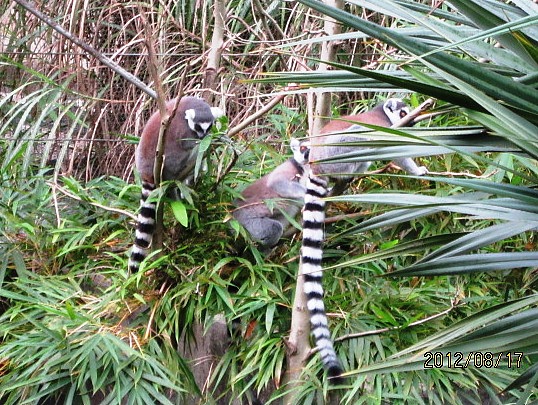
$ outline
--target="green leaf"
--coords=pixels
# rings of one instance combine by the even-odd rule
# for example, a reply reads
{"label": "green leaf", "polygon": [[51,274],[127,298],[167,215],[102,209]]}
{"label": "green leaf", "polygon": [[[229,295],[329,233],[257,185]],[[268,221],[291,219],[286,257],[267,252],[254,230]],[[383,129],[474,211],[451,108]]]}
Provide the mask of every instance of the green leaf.
{"label": "green leaf", "polygon": [[194,179],[197,179],[200,171],[202,167],[204,157],[212,142],[213,137],[211,136],[207,136],[203,138],[200,141],[198,148],[198,152],[196,157],[196,161],[194,169]]}
{"label": "green leaf", "polygon": [[526,222],[513,221],[491,226],[484,229],[475,231],[465,235],[443,246],[420,260],[416,263],[424,263],[444,257],[453,256],[479,248],[524,232],[535,228],[535,224]]}
{"label": "green leaf", "polygon": [[188,227],[188,217],[187,210],[185,205],[182,201],[178,200],[170,201],[170,205],[175,218],[183,227]]}
{"label": "green leaf", "polygon": [[[478,3],[471,1],[454,0],[453,3],[460,13],[464,15],[483,29],[487,30],[498,29],[502,26],[505,21],[493,13],[491,8],[482,7]],[[526,46],[527,42],[523,34],[515,35],[516,28],[507,33],[503,32],[496,34],[496,39],[505,47],[516,53],[521,60],[530,63],[536,64],[538,60],[536,57],[536,50]],[[536,15],[526,17],[522,17],[518,22],[529,18],[534,21],[538,21]]]}
{"label": "green leaf", "polygon": [[474,272],[482,272],[514,269],[519,268],[534,267],[538,267],[538,252],[512,252],[508,253],[495,253],[483,254],[461,255],[450,257],[445,257],[438,259],[413,265],[406,268],[392,272],[387,275],[396,277],[417,276],[433,276],[463,274]]}
{"label": "green leaf", "polygon": [[[535,305],[538,301],[538,295],[534,295],[498,305],[476,313],[427,338],[412,346],[395,354],[391,358],[369,366],[362,367],[358,370],[346,373],[346,375],[370,374],[418,370],[424,369],[424,353],[437,351],[443,353],[447,352],[446,347],[450,347],[451,352],[464,352],[463,347],[457,344],[447,345],[457,339],[462,343],[466,342],[465,337],[473,331],[478,330],[486,325],[494,325],[498,322],[503,322],[502,318],[512,314],[530,305]],[[519,338],[517,334],[511,333],[512,338],[503,343],[502,351],[520,351]],[[484,347],[475,347],[473,351],[485,351]],[[497,333],[490,336],[494,342],[497,337]]]}
{"label": "green leaf", "polygon": [[[538,105],[538,93],[532,88],[518,83],[511,79],[478,66],[470,62],[445,53],[432,54],[421,59],[458,79],[472,84],[475,89],[483,92],[492,98],[504,101],[516,108],[535,114],[534,106]],[[339,21],[347,26],[357,29],[387,44],[407,52],[414,57],[427,54],[435,48],[428,46],[423,43],[402,35],[395,31],[357,17],[345,11],[337,9],[315,0],[299,0],[299,2]]]}
{"label": "green leaf", "polygon": [[276,309],[276,308],[275,304],[269,304],[267,307],[265,314],[265,322],[266,332],[271,335],[273,324],[274,316]]}
{"label": "green leaf", "polygon": [[394,257],[401,257],[405,255],[409,255],[439,246],[456,239],[461,233],[438,235],[408,242],[400,243],[395,243],[393,247],[367,254],[362,255],[358,255],[347,261],[331,265],[324,266],[324,271],[355,266],[361,264]]}

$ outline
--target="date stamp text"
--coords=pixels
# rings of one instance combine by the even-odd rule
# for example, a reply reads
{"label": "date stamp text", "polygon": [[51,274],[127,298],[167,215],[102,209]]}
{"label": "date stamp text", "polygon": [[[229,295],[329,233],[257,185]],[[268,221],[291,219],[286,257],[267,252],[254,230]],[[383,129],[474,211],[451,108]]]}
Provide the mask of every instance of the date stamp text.
{"label": "date stamp text", "polygon": [[427,352],[423,355],[425,359],[423,367],[427,369],[441,368],[445,367],[450,368],[466,368],[470,366],[478,368],[497,368],[501,366],[506,366],[509,368],[520,368],[523,356],[523,352],[504,352],[496,353],[479,351],[466,353],[458,352]]}

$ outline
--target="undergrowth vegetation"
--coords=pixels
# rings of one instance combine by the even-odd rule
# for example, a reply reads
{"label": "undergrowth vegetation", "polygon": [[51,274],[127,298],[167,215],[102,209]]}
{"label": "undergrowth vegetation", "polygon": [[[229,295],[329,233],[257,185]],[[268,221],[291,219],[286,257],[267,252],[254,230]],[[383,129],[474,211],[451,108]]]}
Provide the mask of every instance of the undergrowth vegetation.
{"label": "undergrowth vegetation", "polygon": [[[357,176],[346,195],[330,198],[325,249],[325,298],[338,353],[349,376],[345,390],[329,388],[315,353],[308,360],[293,398],[296,404],[446,403],[526,403],[537,400],[537,269],[536,238],[538,195],[536,70],[538,63],[537,4],[523,1],[475,1],[451,1],[434,8],[428,2],[350,1],[343,10],[328,8],[318,1],[280,2],[239,1],[228,4],[222,67],[214,104],[224,107],[227,117],[213,134],[206,170],[181,203],[169,204],[163,196],[165,225],[164,248],[143,264],[143,272],[129,276],[126,265],[141,186],[132,169],[134,146],[145,120],[154,108],[147,95],[116,76],[14,3],[0,6],[0,402],[8,404],[91,403],[113,404],[224,403],[282,403],[289,393],[285,381],[291,314],[300,244],[295,234],[265,258],[231,216],[231,203],[243,188],[287,159],[290,136],[307,137],[306,93],[312,87],[334,90],[333,115],[364,111],[390,95],[402,96],[413,108],[431,95],[445,113],[420,124],[415,130],[372,131],[372,146],[387,157],[370,168],[379,172]],[[72,31],[148,84],[143,32],[145,22],[155,32],[164,82],[171,95],[179,92],[182,73],[188,71],[183,88],[194,95],[200,93],[212,25],[211,2],[165,2],[147,4],[92,1],[84,10],[65,0],[47,2],[48,10],[71,10],[56,18],[64,27],[79,27]],[[324,12],[342,23],[345,33],[332,39],[340,44],[332,72],[315,73]],[[211,342],[224,346],[201,382],[196,374],[208,360],[181,355],[222,320],[228,334]],[[230,140],[224,135],[282,90],[288,96],[275,108]],[[417,157],[431,172],[423,178],[402,175],[386,163],[400,154]],[[490,87],[474,76],[482,72],[492,81]],[[301,88],[287,89],[289,82],[299,83]],[[360,153],[353,158],[371,160]]]}

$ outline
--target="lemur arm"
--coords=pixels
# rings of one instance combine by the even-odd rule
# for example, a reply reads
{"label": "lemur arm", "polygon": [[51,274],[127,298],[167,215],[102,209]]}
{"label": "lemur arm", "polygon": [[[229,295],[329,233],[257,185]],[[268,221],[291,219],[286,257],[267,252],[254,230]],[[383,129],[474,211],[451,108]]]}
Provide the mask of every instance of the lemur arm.
{"label": "lemur arm", "polygon": [[403,158],[399,159],[395,159],[394,162],[408,173],[414,175],[421,176],[428,173],[428,169],[424,166],[417,166],[413,159],[409,158]]}
{"label": "lemur arm", "polygon": [[277,193],[280,197],[287,198],[301,199],[304,197],[306,190],[305,186],[297,181],[283,179],[269,182],[268,186]]}

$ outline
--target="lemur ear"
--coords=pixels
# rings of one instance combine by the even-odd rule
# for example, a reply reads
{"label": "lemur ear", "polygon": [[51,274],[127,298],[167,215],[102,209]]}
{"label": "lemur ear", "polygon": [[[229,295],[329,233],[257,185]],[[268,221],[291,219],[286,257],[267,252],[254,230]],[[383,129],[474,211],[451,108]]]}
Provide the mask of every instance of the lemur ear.
{"label": "lemur ear", "polygon": [[187,109],[185,112],[185,119],[190,120],[194,120],[196,113],[194,109]]}
{"label": "lemur ear", "polygon": [[211,111],[214,118],[217,119],[223,116],[224,114],[224,112],[218,107],[211,107]]}
{"label": "lemur ear", "polygon": [[403,104],[403,101],[401,99],[397,98],[390,98],[385,101],[385,106],[391,111],[395,111],[398,107],[399,105]]}

